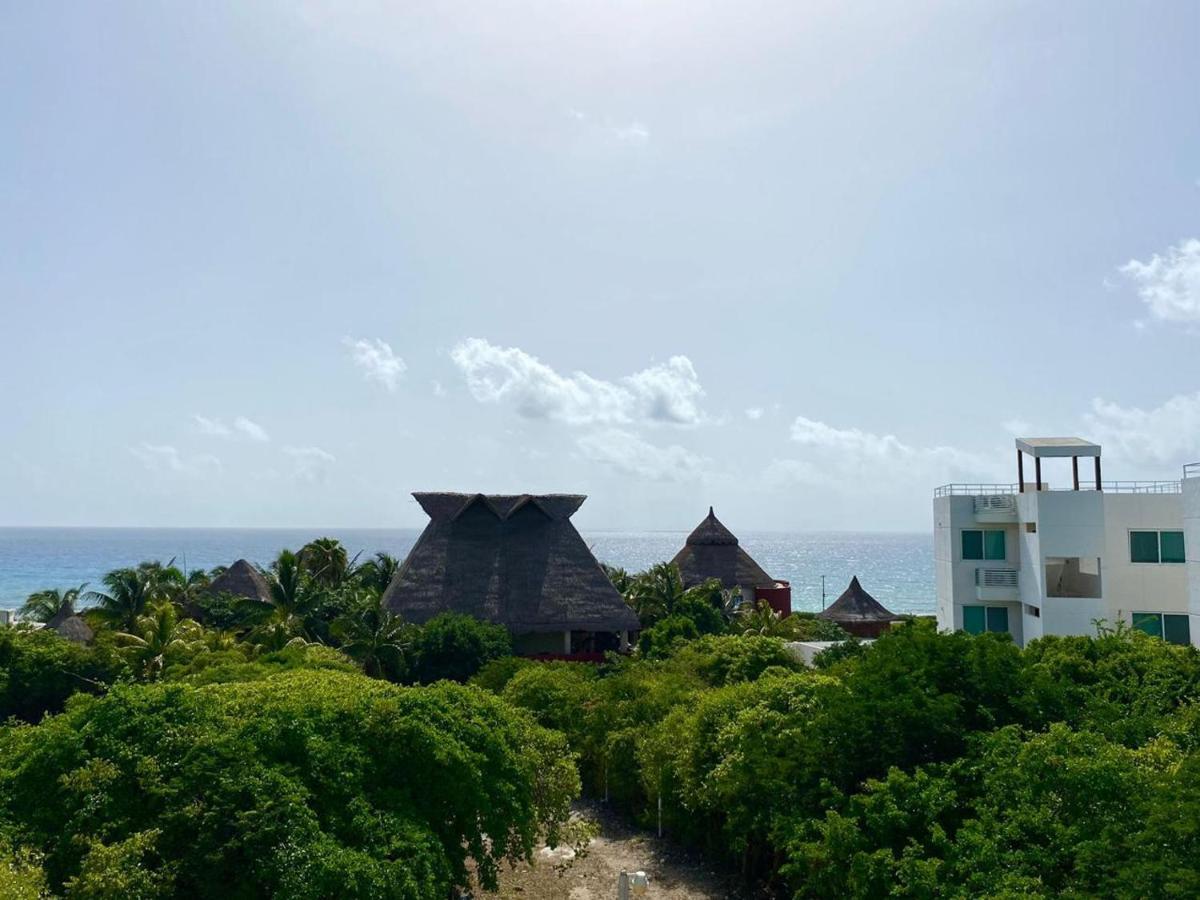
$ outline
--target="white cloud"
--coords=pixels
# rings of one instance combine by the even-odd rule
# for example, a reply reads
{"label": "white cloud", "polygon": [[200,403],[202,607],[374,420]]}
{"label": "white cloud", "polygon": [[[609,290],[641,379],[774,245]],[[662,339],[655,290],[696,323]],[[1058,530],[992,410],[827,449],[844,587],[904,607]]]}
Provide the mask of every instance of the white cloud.
{"label": "white cloud", "polygon": [[607,141],[629,146],[641,147],[649,143],[651,136],[649,128],[639,120],[615,122],[606,118],[592,116],[578,109],[568,108],[567,113],[568,117],[579,124],[588,133]]}
{"label": "white cloud", "polygon": [[383,385],[388,391],[394,391],[407,369],[405,361],[395,354],[388,343],[380,339],[353,339],[347,336],[342,343],[349,348],[354,364],[362,370],[366,379],[375,381]]}
{"label": "white cloud", "polygon": [[1033,427],[1028,421],[1018,418],[1014,418],[1006,420],[1002,424],[1002,428],[1009,434],[1014,437],[1027,437],[1031,435]]}
{"label": "white cloud", "polygon": [[138,445],[130,448],[130,452],[141,461],[148,471],[172,473],[188,476],[213,474],[221,471],[222,465],[217,457],[205,454],[190,456],[184,456],[175,446],[154,444],[143,442]]}
{"label": "white cloud", "polygon": [[1098,398],[1093,401],[1091,411],[1084,416],[1090,438],[1101,444],[1105,457],[1112,456],[1133,467],[1148,463],[1157,466],[1180,464],[1200,459],[1200,392],[1189,395],[1178,395],[1153,408],[1124,407]]}
{"label": "white cloud", "polygon": [[1137,294],[1149,309],[1152,317],[1160,321],[1200,322],[1200,239],[1191,238],[1167,249],[1165,255],[1154,254],[1148,262],[1132,260],[1120,268],[1120,272],[1129,278],[1137,287]]}
{"label": "white cloud", "polygon": [[234,420],[234,428],[241,433],[250,439],[257,442],[268,442],[270,439],[268,434],[262,426],[244,417],[240,416]]}
{"label": "white cloud", "polygon": [[292,460],[293,468],[292,473],[298,480],[315,483],[324,481],[329,467],[337,460],[333,455],[316,446],[303,447],[285,446],[282,451]]}
{"label": "white cloud", "polygon": [[268,434],[262,426],[243,416],[239,416],[234,419],[232,427],[219,419],[209,418],[195,413],[192,418],[196,430],[204,435],[226,439],[231,439],[240,435],[253,441],[267,443],[270,439]]}
{"label": "white cloud", "polygon": [[512,402],[520,416],[532,419],[548,419],[575,425],[617,425],[637,423],[662,423],[683,426],[697,425],[705,420],[698,404],[704,393],[692,364],[686,356],[673,356],[666,362],[612,382],[595,378],[583,372],[563,375],[519,348],[503,348],[478,338],[470,338],[457,345],[451,353],[452,359],[464,376],[470,391],[477,401],[487,403]]}
{"label": "white cloud", "polygon": [[762,407],[750,407],[745,410],[745,416],[749,419],[753,421],[761,419],[765,413]]}
{"label": "white cloud", "polygon": [[621,429],[612,428],[582,436],[576,443],[585,459],[608,466],[621,473],[651,480],[680,482],[697,480],[705,474],[707,460],[678,445],[660,446],[650,444],[631,432]]}
{"label": "white cloud", "polygon": [[200,433],[211,436],[222,437],[227,437],[231,436],[231,432],[228,426],[219,420],[205,417],[199,414],[194,414],[192,418],[196,428]]}
{"label": "white cloud", "polygon": [[906,444],[894,435],[873,433],[856,428],[839,428],[801,416],[792,423],[790,438],[803,449],[800,458],[776,460],[767,467],[768,481],[794,481],[832,485],[849,491],[923,494],[940,484],[952,481],[981,481],[1002,479],[1007,473],[1002,454],[986,455],[947,446],[920,447]]}

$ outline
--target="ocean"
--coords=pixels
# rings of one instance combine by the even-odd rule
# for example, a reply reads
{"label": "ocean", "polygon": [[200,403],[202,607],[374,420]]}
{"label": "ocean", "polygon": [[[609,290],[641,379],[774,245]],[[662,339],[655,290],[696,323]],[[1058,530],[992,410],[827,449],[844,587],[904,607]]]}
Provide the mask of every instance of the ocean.
{"label": "ocean", "polygon": [[[97,588],[105,571],[147,560],[175,560],[177,565],[207,569],[242,558],[265,565],[283,548],[296,549],[315,537],[328,536],[339,539],[352,555],[385,551],[402,560],[420,533],[417,529],[56,528],[8,528],[0,528],[0,608],[17,608],[30,593],[47,588],[69,588],[86,582]],[[935,606],[932,536],[928,533],[857,533],[841,532],[753,533],[739,534],[740,543],[773,578],[791,581],[794,609],[814,611],[822,609],[822,575],[827,601],[832,603],[856,574],[869,592],[894,612],[932,614]],[[598,560],[636,572],[673,557],[683,544],[687,531],[617,532],[595,531],[582,533]]]}

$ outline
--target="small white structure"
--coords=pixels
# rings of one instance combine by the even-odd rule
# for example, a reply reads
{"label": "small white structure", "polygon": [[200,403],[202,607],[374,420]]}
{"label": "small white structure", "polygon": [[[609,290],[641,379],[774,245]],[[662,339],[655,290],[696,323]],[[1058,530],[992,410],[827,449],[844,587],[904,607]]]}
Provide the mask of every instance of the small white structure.
{"label": "small white structure", "polygon": [[[1015,484],[948,484],[936,489],[933,504],[938,626],[943,630],[1008,631],[1019,646],[1044,635],[1095,635],[1095,620],[1121,621],[1173,642],[1200,644],[1200,501],[1200,465],[1185,467],[1182,481],[1103,482],[1100,446],[1077,438],[1026,438],[1016,440],[1018,480]],[[1054,476],[1065,477],[1060,487],[1043,479],[1043,462],[1065,469],[1069,459],[1069,469]],[[1033,482],[1026,480],[1026,458],[1033,461]]]}

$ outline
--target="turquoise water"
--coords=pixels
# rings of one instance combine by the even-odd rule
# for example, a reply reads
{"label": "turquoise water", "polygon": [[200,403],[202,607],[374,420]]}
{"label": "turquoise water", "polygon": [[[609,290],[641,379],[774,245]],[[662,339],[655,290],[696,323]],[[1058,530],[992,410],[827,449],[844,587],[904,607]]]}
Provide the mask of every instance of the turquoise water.
{"label": "turquoise water", "polygon": [[[419,534],[418,529],[208,529],[0,528],[0,608],[19,606],[27,595],[42,588],[67,588],[87,582],[97,586],[104,572],[149,559],[174,560],[191,568],[211,568],[243,557],[260,564],[268,563],[282,548],[296,549],[315,537],[330,536],[340,539],[352,555],[361,552],[366,556],[382,550],[403,559]],[[865,588],[894,612],[933,613],[934,607],[932,540],[930,533],[747,533],[738,536],[743,547],[774,577],[792,582],[794,608],[801,610],[821,609],[822,574],[826,576],[826,593],[830,601],[843,591],[852,575],[857,575]],[[683,543],[687,532],[583,532],[597,559],[635,572],[674,556]]]}

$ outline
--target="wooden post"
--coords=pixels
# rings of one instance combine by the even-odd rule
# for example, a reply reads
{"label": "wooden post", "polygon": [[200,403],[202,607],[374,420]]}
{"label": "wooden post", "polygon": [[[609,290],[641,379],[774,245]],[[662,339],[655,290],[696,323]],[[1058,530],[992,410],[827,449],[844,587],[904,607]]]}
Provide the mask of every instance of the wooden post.
{"label": "wooden post", "polygon": [[1018,486],[1019,492],[1023,493],[1025,489],[1023,470],[1023,452],[1018,448],[1017,451],[1018,475]]}
{"label": "wooden post", "polygon": [[1079,473],[1078,456],[1072,456],[1073,479],[1075,491],[1079,491],[1080,487]]}
{"label": "wooden post", "polygon": [[564,646],[563,653],[566,655],[570,655],[572,650],[571,631],[568,630],[563,632],[564,638]]}
{"label": "wooden post", "polygon": [[1041,461],[1040,457],[1035,456],[1035,478],[1036,484],[1035,491],[1042,491],[1042,482]]}
{"label": "wooden post", "polygon": [[1099,456],[1094,457],[1095,483],[1095,487],[1098,492],[1102,490],[1102,482],[1101,461]]}

